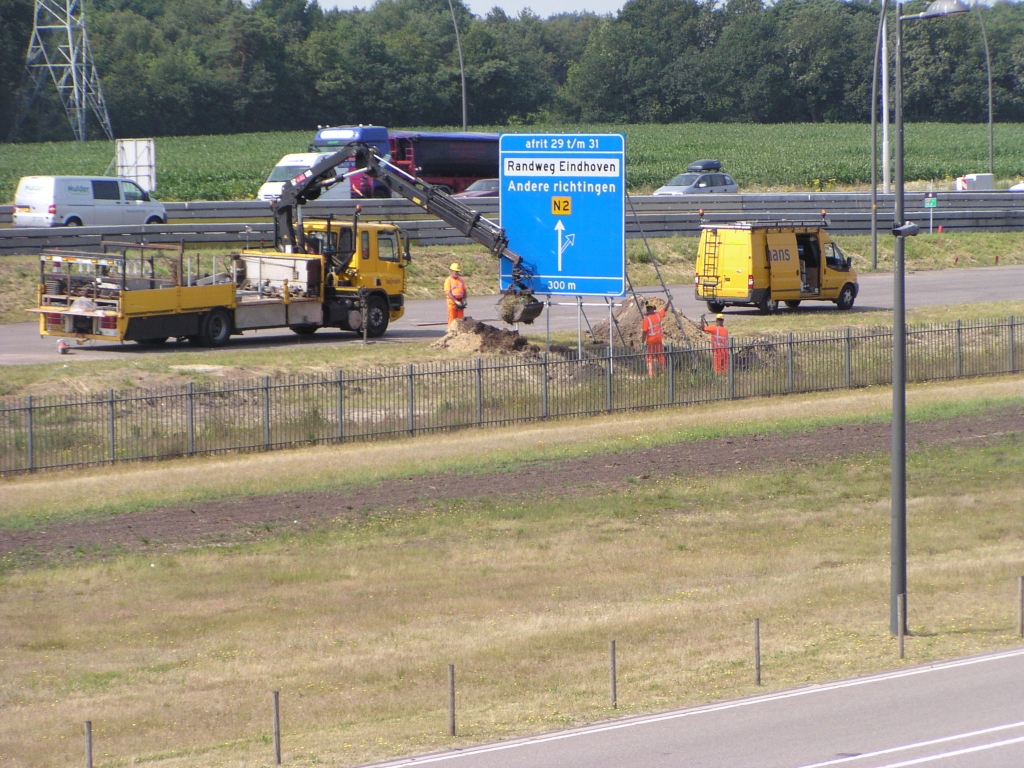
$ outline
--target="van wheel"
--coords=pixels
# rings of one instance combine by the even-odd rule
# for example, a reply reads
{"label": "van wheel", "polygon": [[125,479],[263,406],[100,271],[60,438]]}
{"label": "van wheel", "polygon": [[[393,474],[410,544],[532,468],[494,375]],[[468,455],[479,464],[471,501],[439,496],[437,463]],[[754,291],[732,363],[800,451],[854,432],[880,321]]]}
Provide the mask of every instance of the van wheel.
{"label": "van wheel", "polygon": [[65,226],[72,227],[79,227],[83,225],[81,220],[76,217],[72,217],[65,222]]}
{"label": "van wheel", "polygon": [[153,216],[146,220],[145,225],[160,225],[166,223],[161,217],[157,216]]}
{"label": "van wheel", "polygon": [[232,331],[232,318],[226,309],[218,307],[210,311],[204,318],[200,335],[202,344],[211,347],[220,347],[227,343]]}
{"label": "van wheel", "polygon": [[801,305],[801,300],[786,300],[785,305],[790,309],[796,309]]}
{"label": "van wheel", "polygon": [[368,322],[367,335],[374,338],[382,336],[386,331],[390,320],[388,308],[384,301],[379,296],[369,299],[367,312],[368,316],[367,321]]}
{"label": "van wheel", "polygon": [[762,314],[773,314],[777,312],[779,303],[778,300],[776,300],[766,297],[757,304],[757,307]]}
{"label": "van wheel", "polygon": [[724,303],[712,301],[708,301],[707,306],[710,312],[715,313],[721,313],[725,307]]}
{"label": "van wheel", "polygon": [[855,294],[852,285],[846,284],[842,289],[836,301],[837,308],[844,311],[852,310],[855,299]]}

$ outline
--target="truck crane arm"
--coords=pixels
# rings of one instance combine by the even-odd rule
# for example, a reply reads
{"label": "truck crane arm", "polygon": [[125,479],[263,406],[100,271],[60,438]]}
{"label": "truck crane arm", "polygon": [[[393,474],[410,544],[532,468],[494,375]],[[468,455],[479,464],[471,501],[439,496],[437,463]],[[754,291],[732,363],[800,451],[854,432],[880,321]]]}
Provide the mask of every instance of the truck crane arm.
{"label": "truck crane arm", "polygon": [[[410,175],[378,156],[371,147],[360,143],[353,143],[330,155],[326,155],[297,177],[285,183],[280,197],[273,206],[277,247],[287,253],[304,246],[301,227],[296,227],[294,214],[298,207],[311,200],[317,199],[323,190],[357,172],[363,172],[384,184],[387,188],[449,224],[466,236],[485,247],[498,259],[505,258],[510,262],[512,279],[508,294],[531,294],[530,283],[532,272],[519,255],[509,249],[504,229],[436,187]],[[336,169],[353,156],[357,170],[339,174]]]}

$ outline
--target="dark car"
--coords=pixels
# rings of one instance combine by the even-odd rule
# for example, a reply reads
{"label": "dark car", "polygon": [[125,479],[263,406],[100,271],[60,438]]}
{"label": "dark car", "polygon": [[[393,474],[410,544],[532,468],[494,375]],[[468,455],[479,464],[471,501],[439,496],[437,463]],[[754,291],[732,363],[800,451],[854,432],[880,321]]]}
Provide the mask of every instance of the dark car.
{"label": "dark car", "polygon": [[498,197],[499,192],[499,179],[482,179],[474,182],[467,187],[465,191],[452,195],[454,198],[460,198]]}

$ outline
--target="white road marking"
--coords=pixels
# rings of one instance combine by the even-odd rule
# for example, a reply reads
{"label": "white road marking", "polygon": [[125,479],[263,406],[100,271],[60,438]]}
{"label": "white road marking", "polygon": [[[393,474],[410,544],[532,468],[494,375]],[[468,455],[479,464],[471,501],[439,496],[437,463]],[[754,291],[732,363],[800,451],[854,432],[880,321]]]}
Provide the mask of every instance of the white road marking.
{"label": "white road marking", "polygon": [[903,768],[907,766],[918,765],[925,763],[978,752],[1020,743],[1024,743],[1024,736],[1007,740],[954,751],[910,760],[877,767],[880,768]]}
{"label": "white road marking", "polygon": [[863,760],[914,749],[918,749],[939,744],[985,735],[1009,729],[1024,727],[1024,721],[1017,722],[965,733],[953,735],[862,754],[802,766],[799,768],[823,768],[827,766],[839,765],[859,760]]}
{"label": "white road marking", "polygon": [[458,752],[411,757],[377,764],[391,768],[447,761],[477,755],[519,748],[640,726],[729,710],[871,684],[1017,657],[1024,655],[1024,648],[996,654],[941,663],[862,678],[831,683],[691,709],[641,717],[634,719],[529,738],[518,741],[473,747]]}

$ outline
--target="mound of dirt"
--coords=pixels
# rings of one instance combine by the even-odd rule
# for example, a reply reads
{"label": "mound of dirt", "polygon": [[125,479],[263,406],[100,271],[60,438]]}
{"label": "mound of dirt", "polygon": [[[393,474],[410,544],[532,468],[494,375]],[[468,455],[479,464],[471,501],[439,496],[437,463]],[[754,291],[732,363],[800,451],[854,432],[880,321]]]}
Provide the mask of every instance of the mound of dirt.
{"label": "mound of dirt", "polygon": [[[629,297],[614,312],[616,329],[613,325],[613,341],[616,345],[621,344],[634,348],[642,348],[645,344],[642,329],[643,314],[642,309],[649,303],[654,304],[659,310],[665,307],[666,301],[660,297],[648,297],[639,294],[635,299]],[[695,323],[678,313],[678,324],[670,309],[665,316],[662,322],[664,341],[666,345],[686,347],[707,342],[708,338]],[[593,335],[595,342],[607,344],[609,323],[607,319],[593,325]]]}
{"label": "mound of dirt", "polygon": [[457,352],[504,355],[538,355],[539,348],[529,343],[527,339],[517,332],[494,327],[469,317],[465,317],[454,321],[444,336],[430,346],[435,349],[446,349]]}

